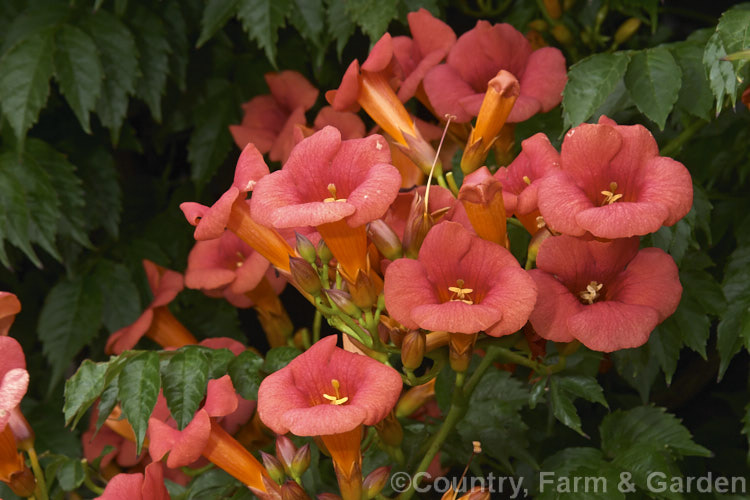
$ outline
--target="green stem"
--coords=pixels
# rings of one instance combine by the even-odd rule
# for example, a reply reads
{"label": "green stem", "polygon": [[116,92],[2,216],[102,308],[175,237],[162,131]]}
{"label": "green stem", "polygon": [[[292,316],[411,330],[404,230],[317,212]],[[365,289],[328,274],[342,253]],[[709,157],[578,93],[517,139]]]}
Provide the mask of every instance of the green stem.
{"label": "green stem", "polygon": [[313,322],[313,344],[320,340],[322,321],[322,314],[320,310],[316,308],[316,311]]}
{"label": "green stem", "polygon": [[701,120],[696,120],[686,128],[676,137],[671,140],[661,149],[660,154],[662,156],[671,156],[678,152],[685,143],[689,140],[709,122]]}
{"label": "green stem", "polygon": [[37,483],[36,494],[35,496],[40,500],[48,500],[48,494],[46,485],[44,472],[42,470],[35,450],[32,445],[27,451],[30,461]]}
{"label": "green stem", "polygon": [[102,495],[105,489],[97,485],[93,482],[88,473],[85,473],[83,481],[85,485],[89,490],[98,495]]}
{"label": "green stem", "polygon": [[[457,372],[450,409],[439,429],[433,438],[428,449],[411,478],[420,477],[422,473],[426,470],[440,449],[441,446],[467,411],[467,400],[462,389],[465,381],[465,373],[461,372]],[[415,494],[415,485],[413,479],[410,483],[409,488],[399,495],[398,500],[408,500]]]}

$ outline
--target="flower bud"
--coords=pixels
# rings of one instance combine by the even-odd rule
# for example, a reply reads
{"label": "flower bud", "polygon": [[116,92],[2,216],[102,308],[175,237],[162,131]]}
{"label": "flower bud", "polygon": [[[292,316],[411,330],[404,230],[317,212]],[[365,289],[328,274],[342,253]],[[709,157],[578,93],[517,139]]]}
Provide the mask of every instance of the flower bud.
{"label": "flower bud", "polygon": [[296,243],[296,249],[298,254],[306,261],[311,264],[315,263],[317,256],[315,247],[309,239],[303,235],[295,231]]}
{"label": "flower bud", "polygon": [[285,480],[286,476],[283,465],[281,463],[276,457],[267,453],[260,451],[262,459],[264,466],[273,480],[280,484]]}
{"label": "flower bud", "polygon": [[282,500],[309,500],[310,498],[301,486],[296,482],[292,480],[289,480],[281,486],[281,496]]}
{"label": "flower bud", "polygon": [[333,304],[341,310],[346,315],[357,318],[361,316],[362,312],[357,305],[355,305],[350,294],[342,290],[336,289],[326,289],[326,293]]}
{"label": "flower bud", "polygon": [[386,258],[391,260],[395,260],[403,256],[403,251],[401,242],[396,234],[393,230],[386,222],[381,219],[377,219],[369,223],[368,228],[368,235],[371,240],[380,253]]}
{"label": "flower bud", "polygon": [[418,330],[412,330],[404,336],[401,347],[401,358],[404,367],[410,370],[415,370],[421,365],[424,357],[426,344],[426,334]]}
{"label": "flower bud", "polygon": [[294,457],[297,452],[297,449],[292,441],[287,436],[279,435],[276,440],[276,456],[283,466],[285,472],[289,475],[291,475],[291,465]]}
{"label": "flower bud", "polygon": [[13,492],[15,494],[21,497],[28,498],[34,495],[36,487],[36,480],[34,475],[28,467],[24,465],[22,469],[12,473],[10,475],[9,481],[6,483]]}
{"label": "flower bud", "polygon": [[564,24],[558,24],[553,26],[550,31],[554,38],[563,45],[571,45],[574,40],[572,35],[569,29]]}
{"label": "flower bud", "polygon": [[317,500],[341,500],[341,496],[331,493],[321,493],[323,494],[319,494],[316,496]]}
{"label": "flower bud", "polygon": [[354,285],[349,283],[349,292],[355,305],[364,310],[368,310],[371,309],[378,299],[378,293],[372,281],[368,275],[361,270],[358,270]]}
{"label": "flower bud", "polygon": [[395,411],[395,415],[400,418],[408,416],[412,414],[426,403],[435,397],[435,387],[436,379],[433,379],[426,383],[418,386],[413,387],[405,392],[398,402]]}
{"label": "flower bud", "polygon": [[543,32],[547,30],[548,29],[548,25],[546,21],[542,19],[535,19],[528,23],[528,27],[539,32]]}
{"label": "flower bud", "polygon": [[415,193],[408,217],[407,218],[403,241],[403,246],[406,256],[412,258],[416,258],[428,231],[433,227],[435,223],[432,217],[426,210],[424,200],[419,194]]}
{"label": "flower bud", "polygon": [[403,430],[400,423],[391,410],[385,418],[375,425],[377,432],[384,444],[391,447],[399,447],[403,440]]}
{"label": "flower bud", "polygon": [[317,254],[323,264],[328,264],[333,257],[331,252],[324,241],[321,239],[317,246]]}
{"label": "flower bud", "polygon": [[389,476],[391,467],[387,466],[383,466],[376,469],[366,476],[363,482],[363,489],[367,499],[372,499],[380,493],[384,487]]}
{"label": "flower bud", "polygon": [[290,272],[295,283],[304,291],[314,296],[318,295],[322,286],[318,275],[309,262],[302,258],[289,256],[289,260]]}
{"label": "flower bud", "polygon": [[381,316],[380,321],[378,325],[378,329],[381,339],[387,339],[383,341],[386,342],[388,338],[392,343],[398,347],[402,345],[403,338],[406,333],[405,329],[396,321],[387,316]]}
{"label": "flower bud", "polygon": [[486,490],[479,486],[475,486],[475,487],[471,489],[468,493],[460,497],[459,500],[490,500],[490,491]]}
{"label": "flower bud", "polygon": [[299,478],[308,468],[311,461],[310,445],[308,443],[298,449],[292,460],[291,467],[292,477]]}
{"label": "flower bud", "polygon": [[643,22],[639,18],[631,17],[622,23],[615,33],[614,37],[614,41],[615,45],[619,45],[623,43],[632,37],[639,28]]}
{"label": "flower bud", "polygon": [[547,12],[549,16],[553,19],[559,19],[562,14],[561,8],[559,0],[544,0],[544,5]]}

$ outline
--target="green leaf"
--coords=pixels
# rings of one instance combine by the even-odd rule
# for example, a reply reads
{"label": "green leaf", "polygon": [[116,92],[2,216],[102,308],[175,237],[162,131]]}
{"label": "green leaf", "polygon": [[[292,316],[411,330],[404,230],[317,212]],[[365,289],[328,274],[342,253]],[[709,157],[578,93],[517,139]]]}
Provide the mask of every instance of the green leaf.
{"label": "green leaf", "polygon": [[37,121],[39,113],[46,103],[49,92],[49,80],[54,71],[53,58],[53,30],[47,30],[18,44],[0,58],[0,102],[3,114],[11,125],[19,142],[23,142],[27,131]]}
{"label": "green leaf", "polygon": [[689,113],[708,121],[713,102],[713,96],[703,63],[703,45],[695,42],[685,42],[676,45],[671,48],[672,53],[682,72],[682,83],[676,105]]}
{"label": "green leaf", "polygon": [[722,289],[729,306],[723,315],[717,329],[717,348],[721,360],[718,379],[722,378],[732,358],[739,350],[743,343],[750,346],[750,246],[740,246],[730,255],[724,273],[725,278],[722,285]]}
{"label": "green leaf", "polygon": [[42,343],[43,351],[51,366],[49,385],[50,390],[56,386],[73,357],[85,346],[95,338],[99,330],[103,306],[98,281],[90,276],[79,276],[72,279],[65,278],[54,286],[46,298],[40,314],[37,330],[38,336]]}
{"label": "green leaf", "polygon": [[259,47],[263,49],[269,61],[276,67],[276,48],[278,41],[278,29],[284,26],[286,18],[291,6],[291,0],[239,0],[237,15],[250,38],[258,43]]}
{"label": "green leaf", "polygon": [[[21,14],[14,18],[8,29],[4,31],[2,47],[0,45],[0,56],[4,56],[7,52],[15,47],[20,43],[38,36],[44,32],[54,31],[58,25],[64,22],[70,11],[65,3],[59,2],[47,2],[42,9],[35,5],[29,6]],[[3,2],[4,5],[9,2]]]}
{"label": "green leaf", "polygon": [[596,54],[588,57],[577,63],[570,68],[568,74],[568,81],[564,90],[562,104],[565,121],[565,128],[576,126],[590,118],[594,112],[601,106],[623,77],[630,59],[626,53],[616,52],[611,54]]}
{"label": "green leaf", "polygon": [[623,453],[636,444],[645,443],[658,443],[661,448],[667,448],[678,458],[685,456],[711,456],[711,452],[693,441],[690,433],[674,415],[666,412],[664,408],[659,408],[652,406],[641,406],[626,411],[618,410],[605,417],[600,426],[602,449],[608,457],[614,457]]}
{"label": "green leaf", "polygon": [[289,346],[275,347],[268,351],[262,370],[269,374],[277,371],[289,364],[294,358],[301,354],[300,350],[294,347]]}
{"label": "green leaf", "polygon": [[257,400],[257,393],[259,386],[262,381],[262,377],[259,372],[263,366],[264,362],[263,358],[251,351],[247,350],[239,354],[229,365],[227,372],[230,376],[237,392],[244,398],[250,400]]}
{"label": "green leaf", "polygon": [[[717,33],[721,39],[722,44],[725,50],[729,54],[750,49],[750,4],[745,3],[735,6],[723,13],[717,26]],[[736,72],[739,72],[747,61],[746,59],[741,59],[732,63]]]}
{"label": "green leaf", "polygon": [[60,203],[59,212],[66,215],[58,218],[58,234],[67,236],[84,246],[90,246],[91,244],[86,233],[86,218],[84,210],[85,203],[83,186],[81,181],[76,175],[76,167],[68,161],[65,155],[57,151],[48,144],[38,139],[28,139],[25,148],[26,158],[36,163],[40,170],[45,171],[49,177],[50,181],[57,193]]}
{"label": "green leaf", "polygon": [[598,403],[607,408],[609,407],[604,395],[602,388],[594,377],[578,375],[571,375],[562,377],[552,377],[556,379],[562,389],[576,396],[587,400],[588,401]]}
{"label": "green leaf", "polygon": [[664,447],[658,440],[651,442],[639,442],[624,450],[613,459],[612,465],[631,474],[629,481],[636,485],[641,489],[661,498],[671,498],[680,499],[684,497],[675,492],[671,492],[668,488],[663,492],[654,490],[660,490],[658,479],[664,478],[680,478],[681,474],[669,453],[669,449]]}
{"label": "green leaf", "polygon": [[125,417],[131,425],[136,437],[136,453],[139,454],[146,434],[149,419],[156,403],[160,387],[159,364],[159,355],[155,352],[142,352],[129,360],[120,374],[118,384],[122,410]]}
{"label": "green leaf", "polygon": [[328,4],[326,16],[328,31],[336,42],[336,48],[338,59],[341,60],[343,50],[349,40],[354,33],[356,27],[354,23],[347,14],[346,9],[346,3],[336,0],[328,0]]}
{"label": "green leaf", "polygon": [[200,47],[214,35],[219,30],[223,27],[230,18],[234,16],[237,10],[239,0],[210,0],[206,2],[201,21],[201,32],[195,47]]}
{"label": "green leaf", "polygon": [[80,487],[83,482],[85,477],[85,473],[81,459],[69,458],[66,457],[58,470],[56,476],[62,489],[65,491],[72,491]]}
{"label": "green leaf", "polygon": [[172,50],[169,58],[170,70],[169,75],[176,83],[180,91],[186,91],[186,77],[188,61],[190,56],[190,50],[188,38],[188,30],[185,19],[182,13],[182,9],[177,1],[174,0],[164,3],[164,8],[163,17],[167,31],[169,42]]}
{"label": "green leaf", "polygon": [[131,26],[136,35],[136,44],[140,57],[140,63],[141,77],[136,84],[136,94],[146,102],[153,118],[157,122],[161,122],[162,117],[161,108],[161,100],[166,88],[167,77],[169,70],[169,56],[171,52],[171,48],[167,39],[166,27],[158,16],[144,7],[140,7],[133,17]]}
{"label": "green leaf", "polygon": [[224,160],[234,144],[228,126],[238,120],[239,108],[235,94],[226,82],[209,82],[209,89],[206,99],[195,107],[194,112],[195,126],[188,145],[188,158],[191,164],[191,178],[199,185],[205,184],[213,175],[216,169]]}
{"label": "green leaf", "polygon": [[728,54],[718,32],[713,34],[706,44],[703,59],[704,64],[707,68],[711,89],[717,101],[716,108],[716,114],[718,115],[724,104],[724,97],[728,95],[734,105],[738,88],[734,67],[732,62],[730,62],[722,59]]}
{"label": "green leaf", "polygon": [[86,358],[82,363],[74,375],[65,382],[65,401],[63,409],[66,425],[76,426],[78,422],[85,412],[98,397],[105,388],[105,375],[110,363],[95,363]]}
{"label": "green leaf", "polygon": [[[605,460],[600,450],[593,448],[565,448],[546,459],[542,464],[539,475],[539,490],[535,497],[542,500],[563,499],[606,499],[619,500],[627,498],[617,487],[620,481],[620,470]],[[573,482],[576,477],[583,478],[592,478],[580,484],[576,489]]]}
{"label": "green leaf", "polygon": [[83,26],[92,37],[99,51],[104,75],[104,79],[101,91],[101,95],[96,104],[96,111],[102,125],[110,129],[113,144],[117,144],[120,129],[127,112],[129,97],[135,93],[136,82],[141,75],[138,64],[139,51],[136,46],[135,38],[129,29],[116,17],[104,10],[98,10],[87,17],[84,21]]}
{"label": "green leaf", "polygon": [[209,363],[202,349],[188,346],[172,357],[162,372],[163,390],[170,411],[177,424],[179,429],[183,429],[192,419],[206,393],[208,378]]}
{"label": "green leaf", "polygon": [[645,404],[648,401],[650,392],[659,371],[659,362],[656,356],[651,356],[648,344],[639,348],[616,351],[611,355],[615,365],[616,370],[626,383],[638,391],[641,399]]}
{"label": "green leaf", "polygon": [[89,114],[94,108],[101,91],[102,83],[104,74],[95,43],[85,32],[75,26],[64,25],[56,34],[55,66],[57,78],[61,91],[76,115],[84,131],[91,133]]}
{"label": "green leaf", "polygon": [[222,348],[220,349],[205,349],[204,352],[209,363],[208,374],[208,379],[215,379],[220,378],[228,373],[229,366],[236,358],[233,352],[226,348]]}
{"label": "green leaf", "polygon": [[292,10],[290,14],[290,20],[304,38],[316,45],[320,45],[320,35],[322,34],[324,26],[324,9],[323,0],[294,0]]}
{"label": "green leaf", "polygon": [[346,3],[346,11],[350,19],[359,26],[364,34],[368,35],[373,45],[386,31],[391,21],[398,16],[398,0],[383,0],[379,2],[372,2],[368,0],[348,0]]}
{"label": "green leaf", "polygon": [[102,321],[110,333],[114,332],[135,322],[142,312],[140,296],[129,269],[124,265],[108,260],[101,260],[93,270],[100,287],[103,300],[103,310]]}
{"label": "green leaf", "polygon": [[87,150],[84,156],[78,161],[79,173],[83,181],[85,196],[85,207],[87,212],[97,214],[97,217],[86,219],[89,231],[102,227],[112,238],[117,238],[119,233],[120,215],[122,211],[122,193],[119,181],[119,175],[112,156],[105,148],[98,147]]}
{"label": "green leaf", "polygon": [[582,430],[580,418],[574,405],[571,398],[571,393],[566,390],[562,385],[558,377],[550,377],[550,401],[554,416],[562,423],[566,426],[572,429],[584,437],[588,437]]}
{"label": "green leaf", "polygon": [[119,398],[119,386],[118,382],[119,378],[119,371],[118,375],[109,383],[101,394],[97,408],[98,414],[96,425],[96,430],[100,429],[113,410]]}
{"label": "green leaf", "polygon": [[649,337],[648,344],[650,351],[658,360],[662,370],[664,372],[667,385],[671,384],[672,378],[676,370],[679,357],[680,350],[683,344],[680,330],[672,326],[675,324],[668,319],[666,322],[656,327]]}
{"label": "green leaf", "polygon": [[663,130],[668,116],[678,98],[682,77],[680,68],[669,50],[662,46],[637,52],[632,57],[624,78],[625,84],[631,97],[640,111],[653,121]]}

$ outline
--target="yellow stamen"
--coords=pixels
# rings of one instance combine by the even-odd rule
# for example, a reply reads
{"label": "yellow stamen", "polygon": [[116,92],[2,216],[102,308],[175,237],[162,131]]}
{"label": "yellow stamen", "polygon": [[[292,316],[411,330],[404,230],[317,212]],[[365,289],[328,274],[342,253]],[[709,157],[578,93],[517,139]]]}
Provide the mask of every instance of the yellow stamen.
{"label": "yellow stamen", "polygon": [[610,191],[601,191],[601,194],[605,196],[605,198],[602,203],[602,206],[611,204],[617,201],[625,195],[621,194],[615,194],[615,193],[619,185],[615,182],[611,182],[609,186],[610,187]]}
{"label": "yellow stamen", "polygon": [[326,202],[344,202],[347,200],[344,198],[337,198],[337,190],[335,184],[331,183],[329,183],[327,187],[328,190],[332,197],[326,198],[322,201]]}
{"label": "yellow stamen", "polygon": [[531,185],[532,181],[531,180],[528,176],[523,176],[522,178],[524,182],[528,185]]}
{"label": "yellow stamen", "polygon": [[341,405],[347,402],[349,398],[347,397],[340,397],[339,388],[340,390],[340,382],[336,379],[332,379],[331,383],[334,389],[335,397],[324,393],[323,397],[331,402],[332,405]]}
{"label": "yellow stamen", "polygon": [[545,223],[544,219],[541,215],[536,217],[536,222],[538,230],[539,229],[544,228],[546,225],[546,221]]}
{"label": "yellow stamen", "polygon": [[237,251],[236,254],[237,258],[236,267],[239,268],[244,264],[245,256],[239,251]]}
{"label": "yellow stamen", "polygon": [[602,289],[603,285],[595,281],[592,281],[587,285],[586,290],[579,292],[579,295],[583,301],[584,301],[588,304],[593,304],[596,299],[600,296],[599,291]]}
{"label": "yellow stamen", "polygon": [[453,287],[453,286],[447,288],[452,294],[450,301],[460,301],[467,304],[473,304],[473,300],[468,297],[468,294],[472,293],[474,289],[468,288],[463,288],[464,284],[464,280],[460,279],[457,279],[456,284],[459,286]]}

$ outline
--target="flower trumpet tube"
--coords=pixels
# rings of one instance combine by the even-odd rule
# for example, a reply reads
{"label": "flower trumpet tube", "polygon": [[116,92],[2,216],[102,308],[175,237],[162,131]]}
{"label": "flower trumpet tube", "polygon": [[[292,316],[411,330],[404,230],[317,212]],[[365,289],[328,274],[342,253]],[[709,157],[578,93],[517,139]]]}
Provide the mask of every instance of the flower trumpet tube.
{"label": "flower trumpet tube", "polygon": [[488,174],[486,178],[475,184],[468,176],[459,192],[458,198],[461,202],[472,225],[478,236],[485,240],[494,242],[507,247],[506,215],[502,192],[502,184],[496,179]]}
{"label": "flower trumpet tube", "polygon": [[502,70],[490,80],[477,118],[476,125],[471,132],[461,160],[461,169],[466,174],[471,173],[482,165],[492,147],[500,133],[520,93],[520,86],[515,76],[507,71]]}

